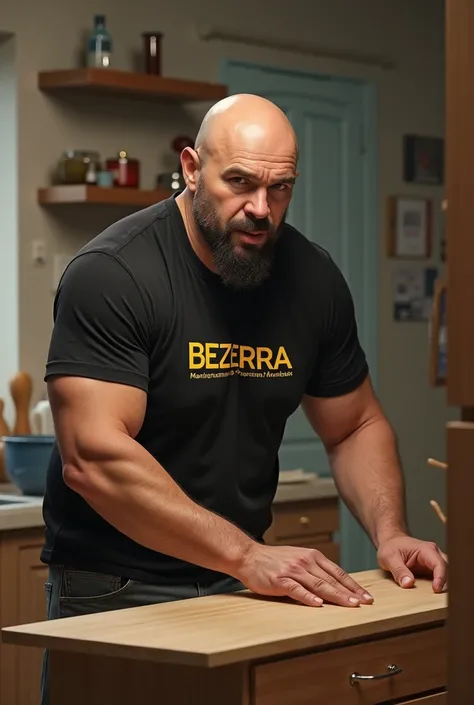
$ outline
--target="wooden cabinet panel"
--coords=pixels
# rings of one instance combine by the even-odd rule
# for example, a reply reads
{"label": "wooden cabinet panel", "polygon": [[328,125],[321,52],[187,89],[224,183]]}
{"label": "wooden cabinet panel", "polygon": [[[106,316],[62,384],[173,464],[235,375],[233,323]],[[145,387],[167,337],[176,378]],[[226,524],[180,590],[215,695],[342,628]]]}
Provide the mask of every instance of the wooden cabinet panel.
{"label": "wooden cabinet panel", "polygon": [[[44,584],[47,577],[47,567],[39,561],[43,542],[43,529],[6,532],[0,538],[0,613],[2,626],[43,621],[46,616],[46,608],[44,590]],[[0,705],[38,705],[40,700],[40,682],[43,653],[42,649],[9,646],[2,644],[0,648]]]}
{"label": "wooden cabinet panel", "polygon": [[274,512],[272,531],[277,540],[285,540],[319,534],[331,534],[339,528],[338,506],[336,500],[321,500],[312,502],[302,502],[278,505]]}
{"label": "wooden cabinet panel", "polygon": [[[444,628],[440,627],[336,649],[255,666],[252,670],[254,699],[253,705],[314,705],[318,703],[335,703],[341,705],[374,705],[404,698],[413,698],[413,694],[444,687],[446,683],[446,653]],[[353,673],[364,675],[385,675],[392,664],[402,671],[380,680],[360,681],[355,685],[351,685],[350,678]]]}
{"label": "wooden cabinet panel", "polygon": [[265,537],[265,541],[271,545],[294,545],[318,549],[328,558],[334,562],[339,564],[339,545],[333,540],[333,533],[339,529],[339,504],[337,498],[325,498],[305,501],[278,503],[273,506],[273,522]]}

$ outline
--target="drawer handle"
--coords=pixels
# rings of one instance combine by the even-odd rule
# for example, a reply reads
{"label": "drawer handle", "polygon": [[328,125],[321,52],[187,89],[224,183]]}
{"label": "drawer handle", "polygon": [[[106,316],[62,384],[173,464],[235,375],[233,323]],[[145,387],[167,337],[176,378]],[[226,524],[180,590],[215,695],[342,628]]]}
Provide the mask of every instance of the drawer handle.
{"label": "drawer handle", "polygon": [[402,668],[401,668],[394,664],[390,664],[387,668],[387,672],[382,674],[376,675],[362,675],[355,672],[351,674],[350,678],[350,682],[351,686],[355,686],[361,681],[376,681],[392,677],[402,673]]}
{"label": "drawer handle", "polygon": [[301,516],[300,519],[300,524],[303,525],[309,525],[310,521],[310,518],[306,516]]}

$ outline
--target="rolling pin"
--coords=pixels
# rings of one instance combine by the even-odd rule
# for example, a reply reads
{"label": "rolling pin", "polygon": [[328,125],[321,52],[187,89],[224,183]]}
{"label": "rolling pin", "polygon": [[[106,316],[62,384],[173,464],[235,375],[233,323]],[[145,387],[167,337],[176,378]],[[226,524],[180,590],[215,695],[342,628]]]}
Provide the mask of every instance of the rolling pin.
{"label": "rolling pin", "polygon": [[10,392],[15,405],[15,421],[12,433],[14,435],[31,435],[30,414],[30,408],[32,393],[32,377],[26,372],[20,371],[14,376],[10,382]]}
{"label": "rolling pin", "polygon": [[4,444],[1,437],[10,435],[10,430],[8,425],[5,420],[4,415],[4,400],[0,398],[0,482],[4,483],[8,483],[9,479],[6,473],[5,461],[4,448]]}

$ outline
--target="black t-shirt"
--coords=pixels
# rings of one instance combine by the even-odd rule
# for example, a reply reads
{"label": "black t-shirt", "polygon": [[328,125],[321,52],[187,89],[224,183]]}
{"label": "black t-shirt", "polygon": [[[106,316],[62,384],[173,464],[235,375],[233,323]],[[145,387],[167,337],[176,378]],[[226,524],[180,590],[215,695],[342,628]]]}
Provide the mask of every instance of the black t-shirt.
{"label": "black t-shirt", "polygon": [[[147,391],[147,411],[137,439],[196,502],[228,519],[260,541],[271,522],[271,505],[278,479],[278,451],[287,420],[306,394],[323,397],[342,395],[359,387],[369,371],[358,338],[352,299],[343,276],[327,253],[286,224],[281,235],[271,276],[260,288],[243,293],[231,290],[201,262],[192,249],[176,202],[173,197],[116,222],[96,237],[79,252],[63,274],[54,304],[54,324],[45,379],[55,375],[75,375],[131,385]],[[56,446],[49,467],[43,508],[47,537],[42,553],[42,561],[123,575],[133,579],[160,583],[209,582],[218,577],[216,573],[145,548],[112,527],[63,481],[61,460]]]}

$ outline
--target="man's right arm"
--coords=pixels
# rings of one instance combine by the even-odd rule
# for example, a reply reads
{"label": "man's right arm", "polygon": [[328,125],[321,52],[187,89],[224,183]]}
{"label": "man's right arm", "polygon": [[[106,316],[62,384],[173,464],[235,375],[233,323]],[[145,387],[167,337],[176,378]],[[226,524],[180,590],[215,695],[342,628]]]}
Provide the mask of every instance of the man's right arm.
{"label": "man's right arm", "polygon": [[54,377],[47,383],[63,467],[63,476],[66,484],[85,499],[91,507],[109,523],[138,543],[151,549],[228,574],[234,574],[253,540],[229,522],[198,505],[187,496],[166,471],[134,438],[141,428],[146,406],[146,394],[142,390],[124,385],[78,377]]}

